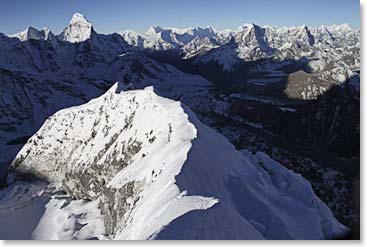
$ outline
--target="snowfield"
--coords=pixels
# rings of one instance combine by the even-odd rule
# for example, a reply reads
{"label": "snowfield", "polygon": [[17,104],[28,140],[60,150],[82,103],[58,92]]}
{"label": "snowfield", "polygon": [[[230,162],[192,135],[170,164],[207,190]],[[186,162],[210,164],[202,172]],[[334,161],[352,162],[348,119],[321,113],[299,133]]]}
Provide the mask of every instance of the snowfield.
{"label": "snowfield", "polygon": [[[29,225],[26,230],[32,239],[126,239],[134,240],[157,239],[327,239],[343,236],[349,230],[338,222],[327,207],[314,193],[309,183],[303,177],[288,170],[262,153],[239,152],[222,136],[200,122],[189,108],[179,102],[158,96],[150,86],[143,90],[123,91],[117,83],[103,95],[83,105],[62,110],[50,117],[36,134],[30,138],[11,165],[12,174],[9,178],[10,187],[0,193],[0,205],[8,204],[15,205],[23,198],[28,206],[21,209],[10,207],[1,210],[0,225],[7,221],[7,215],[35,215],[40,208],[29,205],[36,198],[48,195],[49,200],[43,203],[45,212],[38,212],[40,219],[38,223]],[[18,179],[33,181],[41,179],[50,183],[46,189],[42,186],[31,193],[18,190],[28,185]],[[10,192],[15,195],[20,193],[24,197],[8,196]],[[20,231],[12,234],[24,234]]]}

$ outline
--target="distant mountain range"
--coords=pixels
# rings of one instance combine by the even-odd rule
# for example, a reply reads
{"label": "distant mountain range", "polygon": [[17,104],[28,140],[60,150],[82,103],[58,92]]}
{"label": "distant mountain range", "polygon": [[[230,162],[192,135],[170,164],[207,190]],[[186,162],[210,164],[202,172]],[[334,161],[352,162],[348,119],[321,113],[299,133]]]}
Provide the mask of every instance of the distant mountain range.
{"label": "distant mountain range", "polygon": [[[218,31],[211,27],[187,29],[152,27],[143,35],[131,30],[112,34],[99,34],[82,14],[76,13],[61,34],[56,35],[46,28],[40,30],[30,27],[20,33],[8,36],[0,33],[0,169],[4,189],[0,190],[0,224],[12,222],[0,237],[46,239],[326,239],[342,237],[351,228],[359,224],[358,213],[352,198],[358,179],[359,149],[360,32],[345,24],[319,27],[277,27],[246,24],[235,30]],[[19,214],[38,216],[40,221],[21,221],[22,228],[16,233],[18,222],[11,219]]]}

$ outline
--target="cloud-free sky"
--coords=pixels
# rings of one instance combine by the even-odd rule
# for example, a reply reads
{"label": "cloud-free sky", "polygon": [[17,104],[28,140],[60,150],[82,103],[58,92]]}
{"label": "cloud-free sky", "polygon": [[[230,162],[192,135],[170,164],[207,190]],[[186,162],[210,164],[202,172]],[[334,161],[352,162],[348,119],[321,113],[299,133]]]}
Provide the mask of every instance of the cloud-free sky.
{"label": "cloud-free sky", "polygon": [[85,15],[94,26],[97,32],[104,33],[111,33],[127,29],[131,29],[143,32],[150,26],[160,26],[164,27],[173,26],[181,27],[204,26],[211,26],[218,29],[236,28],[242,24],[251,22],[261,25],[288,26],[305,24],[311,26],[347,23],[359,29],[360,11],[360,0],[224,0],[103,0],[0,0],[0,33],[11,34],[23,30],[30,25],[39,29],[47,25],[56,34],[60,33],[69,22],[73,12],[79,12]]}

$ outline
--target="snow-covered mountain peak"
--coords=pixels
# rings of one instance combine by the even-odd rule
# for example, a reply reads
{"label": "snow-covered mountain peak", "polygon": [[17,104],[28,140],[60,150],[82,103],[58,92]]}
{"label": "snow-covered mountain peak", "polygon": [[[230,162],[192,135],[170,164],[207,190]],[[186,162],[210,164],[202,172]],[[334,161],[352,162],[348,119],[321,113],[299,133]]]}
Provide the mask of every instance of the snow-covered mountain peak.
{"label": "snow-covered mountain peak", "polygon": [[23,32],[31,33],[34,32],[41,32],[35,28],[31,26],[28,26]]}
{"label": "snow-covered mountain peak", "polygon": [[262,27],[256,24],[251,22],[252,23],[246,23],[240,26],[237,30],[237,32],[247,32],[254,29],[261,29]]}
{"label": "snow-covered mountain peak", "polygon": [[249,24],[246,24],[246,27],[244,24],[242,31],[238,32],[237,35],[234,36],[240,47],[240,57],[247,57],[249,53],[249,50],[254,50],[259,49],[261,53],[260,56],[266,56],[271,54],[271,48],[270,48],[265,35],[265,29],[253,23]]}
{"label": "snow-covered mountain peak", "polygon": [[148,36],[153,35],[155,35],[159,33],[164,31],[164,29],[159,26],[153,26],[149,27],[145,34]]}
{"label": "snow-covered mountain peak", "polygon": [[340,29],[345,30],[352,30],[353,28],[347,23],[342,23],[344,24],[340,24],[339,27]]}
{"label": "snow-covered mountain peak", "polygon": [[345,34],[350,33],[356,31],[355,29],[351,27],[348,23],[345,23],[337,25],[335,24],[331,25],[326,28],[332,32],[338,32],[342,34]]}
{"label": "snow-covered mountain peak", "polygon": [[211,33],[217,33],[217,31],[214,27],[210,26],[205,26],[207,27],[198,27],[194,28],[194,30],[203,31]]}
{"label": "snow-covered mountain peak", "polygon": [[262,28],[259,26],[253,23],[249,24],[245,26],[244,25],[242,30],[246,33],[243,34],[246,36],[251,35],[251,33],[258,35],[262,35],[260,33]]}
{"label": "snow-covered mountain peak", "polygon": [[79,23],[83,23],[91,25],[83,14],[79,13],[74,13],[71,19],[70,24]]}
{"label": "snow-covered mountain peak", "polygon": [[305,25],[302,25],[300,28],[300,32],[297,37],[297,41],[305,43],[310,46],[314,45],[315,42],[314,37],[311,33],[309,27]]}
{"label": "snow-covered mountain peak", "polygon": [[[26,144],[13,162],[12,170],[21,176],[40,178],[50,182],[61,183],[73,203],[55,207],[55,202],[51,200],[33,236],[42,239],[62,239],[70,236],[63,233],[68,229],[74,237],[79,236],[80,227],[70,228],[70,224],[55,224],[55,215],[69,212],[78,200],[88,199],[90,203],[83,204],[100,212],[99,218],[103,218],[103,236],[81,235],[85,238],[136,239],[262,239],[317,239],[332,238],[344,233],[347,229],[334,218],[329,210],[315,195],[309,183],[300,176],[289,171],[262,153],[239,152],[222,136],[200,122],[192,111],[178,102],[158,96],[151,86],[143,90],[121,91],[121,85],[117,83],[103,95],[86,104],[61,110],[47,120],[41,128]],[[93,229],[96,223],[92,220],[82,221]],[[48,228],[48,224],[54,224],[56,229]]]}
{"label": "snow-covered mountain peak", "polygon": [[193,34],[193,30],[197,28],[188,27],[190,28],[183,28],[171,27],[166,28],[171,31],[176,34],[182,35],[186,33],[188,33]]}
{"label": "snow-covered mountain peak", "polygon": [[[57,145],[40,155],[49,160],[54,151],[61,149],[69,153],[73,150],[85,154],[81,156],[76,153],[68,158],[60,153],[55,157],[53,165],[37,161],[35,153],[31,152],[24,167],[14,164],[18,171],[25,172],[33,166],[37,167],[33,174],[50,182],[62,183],[64,188],[75,198],[98,200],[102,212],[105,216],[105,226],[107,233],[111,238],[124,239],[147,239],[159,231],[171,221],[192,210],[202,210],[210,207],[217,203],[217,199],[201,196],[187,196],[175,183],[175,176],[179,174],[192,145],[191,141],[196,138],[197,131],[193,124],[189,122],[188,117],[180,103],[160,97],[154,91],[152,86],[141,90],[122,92],[121,84],[115,83],[104,95],[79,107],[74,107],[60,111],[44,124],[37,136],[45,136],[39,144],[46,145],[50,140],[47,133],[54,132],[56,139],[64,135],[63,145]],[[57,130],[51,127],[55,124],[65,127]],[[83,145],[79,147],[80,140],[85,140]]]}
{"label": "snow-covered mountain peak", "polygon": [[[314,27],[310,27],[306,25],[286,27],[288,26],[279,27],[266,25],[260,26],[253,23],[245,23],[236,30],[231,30],[217,31],[211,27],[203,28],[171,28],[152,27],[148,30],[145,36],[127,32],[121,34],[128,43],[141,49],[146,49],[152,51],[163,51],[174,50],[181,55],[183,59],[193,59],[195,64],[210,64],[210,62],[218,63],[228,69],[235,70],[235,66],[239,65],[244,61],[255,61],[261,59],[275,58],[280,61],[287,60],[298,60],[304,57],[309,57],[320,59],[332,59],[341,55],[334,49],[344,47],[351,50],[352,54],[359,53],[352,47],[358,48],[360,41],[360,32],[351,28],[348,24]],[[355,65],[359,63],[357,58],[355,61],[347,59]],[[219,50],[215,49],[220,47],[224,49]],[[325,53],[326,49],[330,52]]]}
{"label": "snow-covered mountain peak", "polygon": [[260,28],[260,26],[256,25],[256,24],[252,22],[246,25],[248,26],[246,27],[251,28]]}
{"label": "snow-covered mountain peak", "polygon": [[25,30],[16,34],[8,36],[17,38],[22,41],[25,41],[31,39],[45,39],[45,31],[43,30],[40,31],[35,28],[31,26],[28,26]]}
{"label": "snow-covered mountain peak", "polygon": [[119,33],[129,45],[137,47],[139,47],[139,48],[144,46],[143,41],[144,43],[144,40],[142,36],[137,32],[133,30],[125,30]]}
{"label": "snow-covered mountain peak", "polygon": [[72,17],[72,18],[68,27],[66,27],[61,35],[62,40],[65,41],[73,43],[79,43],[91,38],[91,36],[94,31],[92,25],[88,21],[83,15],[79,13],[75,13]]}
{"label": "snow-covered mountain peak", "polygon": [[324,33],[329,33],[330,35],[330,32],[327,26],[323,25],[322,25],[315,30],[317,30]]}
{"label": "snow-covered mountain peak", "polygon": [[242,25],[238,27],[237,31],[240,31],[245,30],[251,27],[252,25],[253,27],[253,23],[246,23],[242,24]]}
{"label": "snow-covered mountain peak", "polygon": [[334,35],[330,32],[329,27],[325,26],[326,25],[322,25],[319,27],[314,29],[314,37],[316,38],[318,42],[322,43],[326,43],[331,44],[333,43],[335,39]]}

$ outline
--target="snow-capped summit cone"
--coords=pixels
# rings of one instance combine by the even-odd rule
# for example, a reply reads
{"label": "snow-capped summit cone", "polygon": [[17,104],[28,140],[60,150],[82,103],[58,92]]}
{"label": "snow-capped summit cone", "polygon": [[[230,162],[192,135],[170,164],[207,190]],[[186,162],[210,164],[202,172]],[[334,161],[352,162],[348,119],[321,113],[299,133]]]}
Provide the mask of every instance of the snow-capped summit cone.
{"label": "snow-capped summit cone", "polygon": [[73,43],[79,43],[84,41],[90,39],[92,35],[94,32],[92,24],[88,22],[88,21],[83,15],[79,13],[75,13],[72,17],[72,18],[68,27],[66,27],[61,35],[61,37],[63,41],[67,41]]}
{"label": "snow-capped summit cone", "polygon": [[31,26],[28,27],[23,31],[13,35],[8,36],[17,38],[22,41],[25,41],[31,39],[45,39],[45,33],[42,29],[42,31],[40,31]]}
{"label": "snow-capped summit cone", "polygon": [[259,47],[261,51],[268,52],[271,50],[267,42],[265,35],[265,30],[259,26],[253,23],[242,26],[244,27],[243,31],[244,30],[241,35],[239,40],[240,46],[245,46],[250,48]]}
{"label": "snow-capped summit cone", "polygon": [[89,24],[88,20],[86,18],[83,14],[77,12],[75,13],[74,13],[70,22],[70,24],[82,22],[84,23],[88,23]]}

